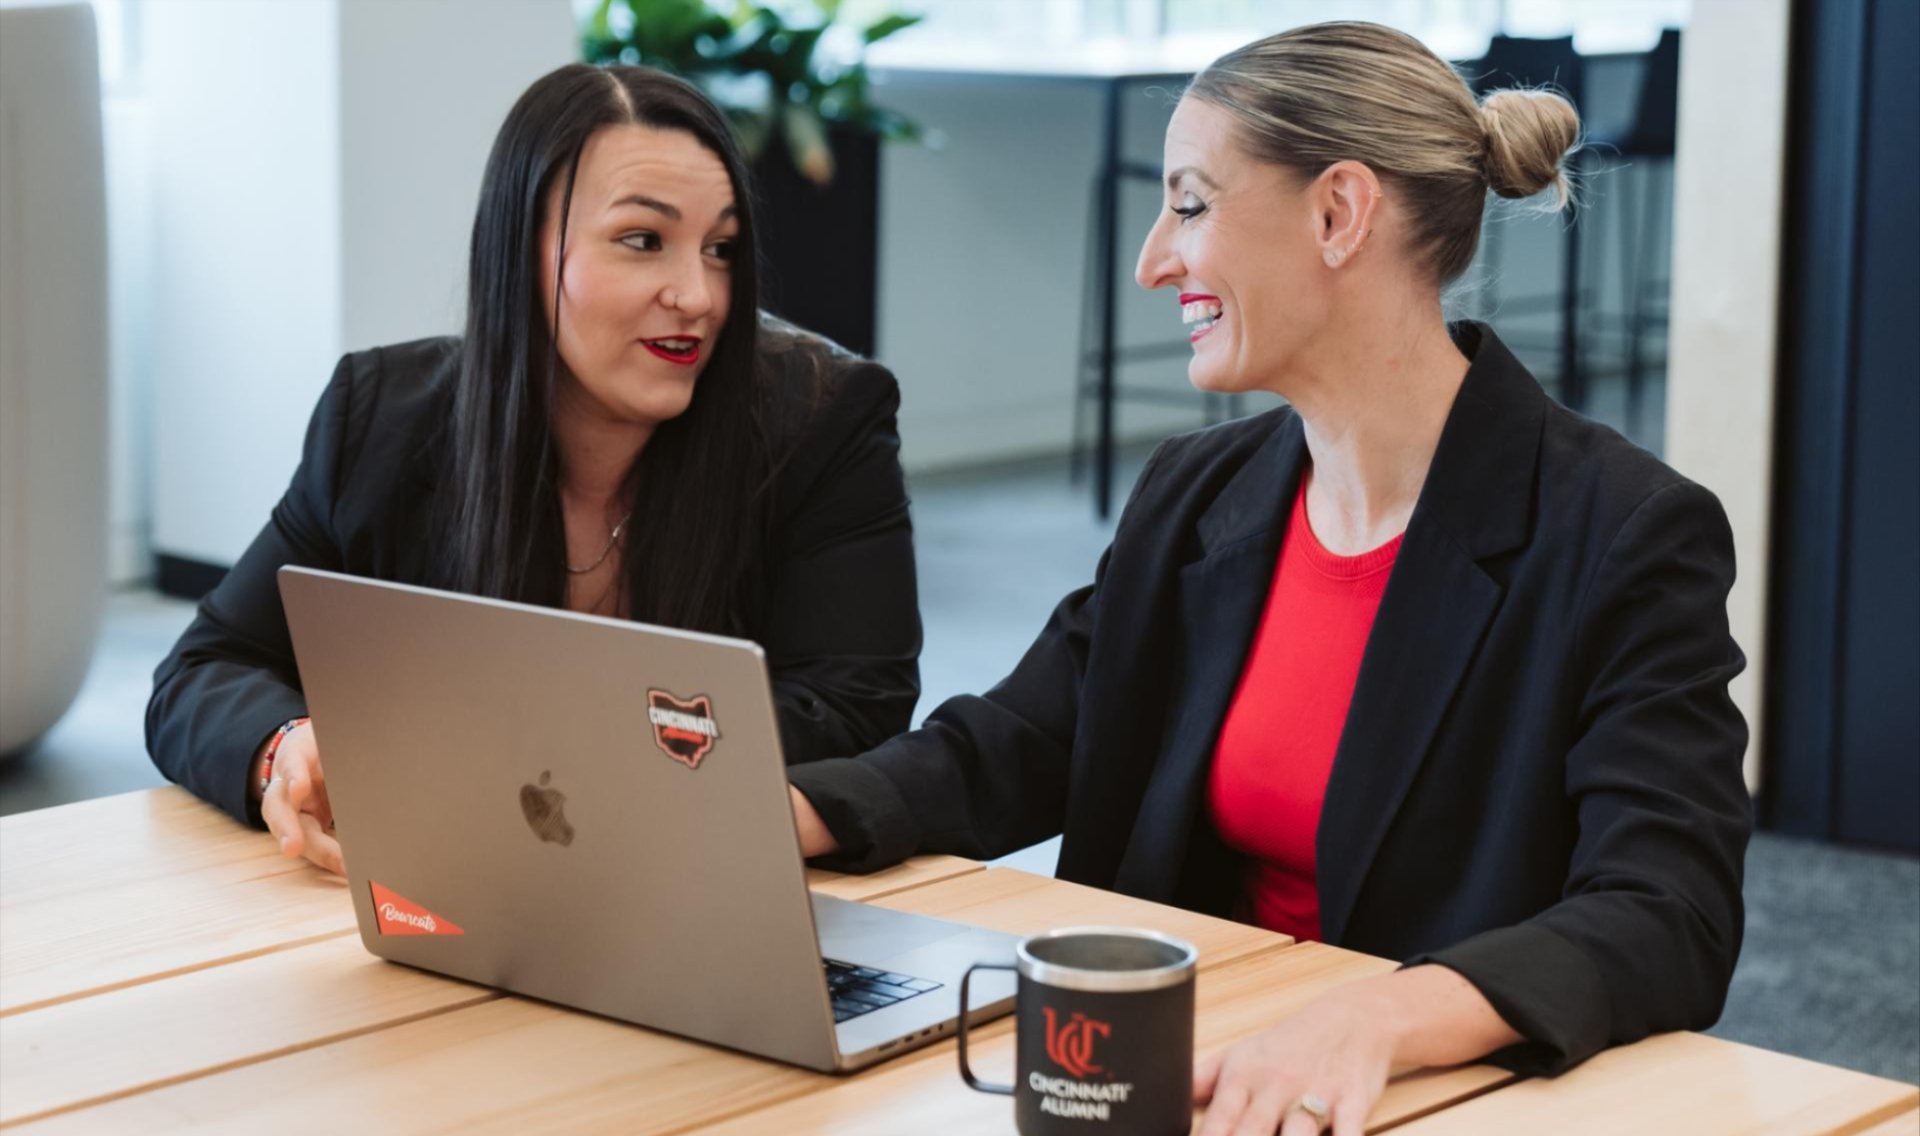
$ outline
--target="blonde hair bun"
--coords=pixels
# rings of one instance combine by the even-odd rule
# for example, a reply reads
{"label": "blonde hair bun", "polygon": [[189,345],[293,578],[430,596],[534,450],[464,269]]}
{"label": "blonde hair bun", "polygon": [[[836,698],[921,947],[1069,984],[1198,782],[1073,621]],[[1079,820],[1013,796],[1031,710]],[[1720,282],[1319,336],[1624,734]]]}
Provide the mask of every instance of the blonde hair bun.
{"label": "blonde hair bun", "polygon": [[1580,123],[1576,109],[1563,97],[1546,90],[1504,89],[1488,93],[1480,104],[1486,136],[1485,174],[1492,191],[1505,198],[1528,198],[1552,187],[1555,208],[1564,208],[1572,193],[1563,165],[1565,158],[1578,147]]}
{"label": "blonde hair bun", "polygon": [[1376,24],[1338,21],[1300,26],[1245,45],[1217,59],[1193,79],[1184,95],[1226,111],[1234,119],[1236,140],[1245,153],[1310,181],[1336,162],[1362,162],[1388,185],[1407,224],[1406,251],[1442,284],[1458,278],[1473,262],[1490,191],[1525,198],[1554,185],[1564,208],[1572,189],[1560,164],[1577,142],[1579,122],[1573,107],[1562,97],[1528,89],[1495,92],[1481,104],[1457,71],[1411,35]]}

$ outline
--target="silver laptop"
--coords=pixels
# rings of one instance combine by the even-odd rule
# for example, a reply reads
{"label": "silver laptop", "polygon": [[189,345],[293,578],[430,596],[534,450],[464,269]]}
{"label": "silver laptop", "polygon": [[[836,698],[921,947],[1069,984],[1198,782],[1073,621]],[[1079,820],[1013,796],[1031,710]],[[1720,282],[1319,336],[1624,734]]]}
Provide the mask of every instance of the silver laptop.
{"label": "silver laptop", "polygon": [[[284,566],[278,576],[365,946],[376,956],[822,1071],[856,1070],[952,1033],[960,978],[970,962],[1012,958],[1012,936],[809,893],[798,846],[763,652],[748,642]],[[985,1020],[1012,1008],[1012,979],[997,970],[975,979],[969,1021]]]}

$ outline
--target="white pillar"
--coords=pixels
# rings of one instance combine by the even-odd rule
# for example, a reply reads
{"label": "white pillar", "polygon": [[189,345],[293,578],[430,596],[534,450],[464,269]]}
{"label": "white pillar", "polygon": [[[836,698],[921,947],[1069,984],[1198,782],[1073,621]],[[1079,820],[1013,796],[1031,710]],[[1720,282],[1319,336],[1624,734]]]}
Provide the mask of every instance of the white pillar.
{"label": "white pillar", "polygon": [[1666,457],[1673,466],[1720,496],[1734,533],[1739,578],[1728,603],[1732,632],[1750,662],[1731,691],[1754,733],[1746,764],[1749,787],[1757,789],[1763,772],[1762,719],[1766,650],[1779,272],[1785,179],[1789,0],[1696,0],[1683,39],[1677,131]]}

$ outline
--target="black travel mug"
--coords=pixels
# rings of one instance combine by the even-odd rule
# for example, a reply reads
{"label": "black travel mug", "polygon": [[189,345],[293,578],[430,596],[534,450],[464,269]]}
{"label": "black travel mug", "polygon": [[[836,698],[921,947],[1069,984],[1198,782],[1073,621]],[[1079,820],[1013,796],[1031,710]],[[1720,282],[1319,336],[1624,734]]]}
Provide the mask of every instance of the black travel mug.
{"label": "black travel mug", "polygon": [[1017,1129],[1021,1136],[1084,1136],[1091,1133],[1163,1136],[1188,1133],[1191,1123],[1196,948],[1184,941],[1152,931],[1110,927],[1065,928],[1031,936],[1018,943],[1014,964],[980,963],[970,967],[958,991],[962,1007],[968,1005],[968,987],[974,970],[999,969],[1016,971],[1016,1083],[1007,1086],[976,1079],[968,1063],[968,1030],[964,1012],[958,1025],[960,1075],[972,1089],[1014,1096]]}

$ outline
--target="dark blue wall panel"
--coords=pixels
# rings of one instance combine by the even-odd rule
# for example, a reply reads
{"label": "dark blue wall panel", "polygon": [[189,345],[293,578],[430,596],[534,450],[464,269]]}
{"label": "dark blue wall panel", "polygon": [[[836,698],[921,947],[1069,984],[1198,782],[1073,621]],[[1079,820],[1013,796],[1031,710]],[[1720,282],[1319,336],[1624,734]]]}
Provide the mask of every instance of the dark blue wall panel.
{"label": "dark blue wall panel", "polygon": [[1849,441],[1849,529],[1843,586],[1846,599],[1838,722],[1837,834],[1847,840],[1915,848],[1920,824],[1920,203],[1920,5],[1910,0],[1874,0],[1870,18],[1860,210],[1860,235],[1854,328],[1857,346]]}
{"label": "dark blue wall panel", "polygon": [[1805,0],[1796,7],[1791,85],[1772,591],[1765,819],[1776,828],[1805,835],[1920,850],[1920,400],[1920,210],[1916,144],[1920,137],[1920,5],[1910,0]]}

